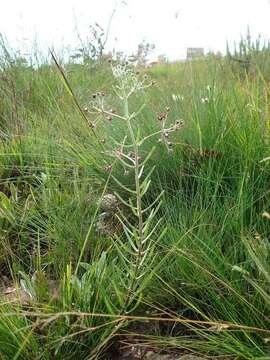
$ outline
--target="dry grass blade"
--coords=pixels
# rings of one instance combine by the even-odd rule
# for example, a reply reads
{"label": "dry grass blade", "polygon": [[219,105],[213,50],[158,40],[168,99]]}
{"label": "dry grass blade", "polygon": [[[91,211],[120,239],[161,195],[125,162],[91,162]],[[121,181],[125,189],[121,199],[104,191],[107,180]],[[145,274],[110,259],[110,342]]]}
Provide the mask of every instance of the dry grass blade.
{"label": "dry grass blade", "polygon": [[50,50],[50,53],[53,60],[59,72],[62,81],[75,106],[82,117],[90,128],[95,137],[98,141],[101,146],[102,146],[102,144],[99,139],[93,127],[93,125],[89,120],[85,114],[78,101],[70,84],[65,74],[63,69],[59,63],[56,57],[56,56],[52,50]]}

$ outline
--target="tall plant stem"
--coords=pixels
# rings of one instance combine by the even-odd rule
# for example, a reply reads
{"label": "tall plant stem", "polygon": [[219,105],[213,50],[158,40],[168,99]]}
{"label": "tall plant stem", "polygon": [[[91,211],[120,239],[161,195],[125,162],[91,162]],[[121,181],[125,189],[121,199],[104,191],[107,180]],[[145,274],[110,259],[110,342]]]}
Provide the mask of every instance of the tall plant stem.
{"label": "tall plant stem", "polygon": [[131,282],[123,308],[123,311],[125,311],[130,301],[133,292],[136,285],[136,280],[138,273],[141,259],[142,255],[142,249],[144,237],[143,232],[143,219],[142,204],[140,184],[139,173],[139,146],[136,139],[131,123],[129,109],[128,98],[126,95],[124,102],[124,113],[127,124],[128,129],[131,139],[133,145],[134,157],[134,161],[135,163],[134,168],[135,174],[134,172],[135,181],[136,201],[137,205],[138,227],[138,233],[139,237],[137,245],[138,247],[138,255],[136,256],[136,260],[135,267],[133,275]]}

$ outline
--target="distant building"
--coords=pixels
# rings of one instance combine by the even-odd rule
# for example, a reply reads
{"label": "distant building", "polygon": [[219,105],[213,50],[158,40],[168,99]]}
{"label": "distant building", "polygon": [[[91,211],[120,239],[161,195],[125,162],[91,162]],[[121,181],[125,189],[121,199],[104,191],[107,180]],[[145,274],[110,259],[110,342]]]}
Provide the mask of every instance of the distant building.
{"label": "distant building", "polygon": [[200,58],[204,56],[204,48],[187,48],[187,60],[191,60]]}

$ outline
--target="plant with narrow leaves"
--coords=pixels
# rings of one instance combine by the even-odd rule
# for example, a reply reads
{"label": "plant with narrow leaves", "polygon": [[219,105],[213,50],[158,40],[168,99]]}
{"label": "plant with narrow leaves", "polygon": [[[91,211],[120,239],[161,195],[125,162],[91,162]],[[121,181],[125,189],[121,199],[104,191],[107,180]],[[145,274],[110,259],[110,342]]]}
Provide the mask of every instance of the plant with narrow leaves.
{"label": "plant with narrow leaves", "polygon": [[126,135],[121,143],[113,139],[116,148],[105,151],[105,154],[113,158],[114,164],[120,163],[125,173],[134,177],[128,186],[114,174],[110,163],[111,176],[121,190],[114,193],[122,206],[119,206],[116,215],[123,228],[123,236],[116,235],[115,245],[119,256],[120,267],[123,272],[120,283],[114,285],[114,290],[122,300],[119,312],[130,312],[139,302],[143,291],[151,275],[151,269],[155,258],[154,249],[166,231],[166,227],[162,227],[162,218],[157,216],[162,200],[163,190],[150,204],[144,200],[151,184],[151,177],[155,167],[150,165],[146,167],[154,152],[155,146],[145,155],[143,151],[143,144],[151,138],[160,136],[159,141],[163,141],[169,151],[172,151],[172,142],[167,140],[170,135],[182,127],[183,122],[178,120],[170,126],[166,128],[166,121],[170,110],[167,106],[164,116],[159,115],[158,120],[161,125],[159,130],[149,135],[141,134],[137,129],[137,123],[140,115],[146,104],[142,104],[136,112],[130,112],[130,98],[137,93],[143,91],[154,84],[147,77],[139,78],[132,68],[127,63],[112,65],[112,70],[116,83],[113,89],[122,106],[123,110],[121,114],[109,110],[102,93],[98,93],[93,96],[92,114],[98,114],[99,120],[103,117],[111,120],[115,117],[123,121],[126,127]]}

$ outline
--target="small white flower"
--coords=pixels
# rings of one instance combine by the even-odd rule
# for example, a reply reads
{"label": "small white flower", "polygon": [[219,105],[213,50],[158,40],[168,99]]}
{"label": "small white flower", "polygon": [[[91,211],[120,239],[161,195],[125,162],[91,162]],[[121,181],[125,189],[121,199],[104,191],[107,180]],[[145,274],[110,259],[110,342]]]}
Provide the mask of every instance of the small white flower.
{"label": "small white flower", "polygon": [[204,105],[204,103],[208,103],[209,102],[209,98],[207,97],[203,97],[205,98],[201,98],[201,101]]}
{"label": "small white flower", "polygon": [[184,96],[183,96],[179,94],[172,94],[172,98],[174,102],[181,101],[185,100],[184,99]]}

